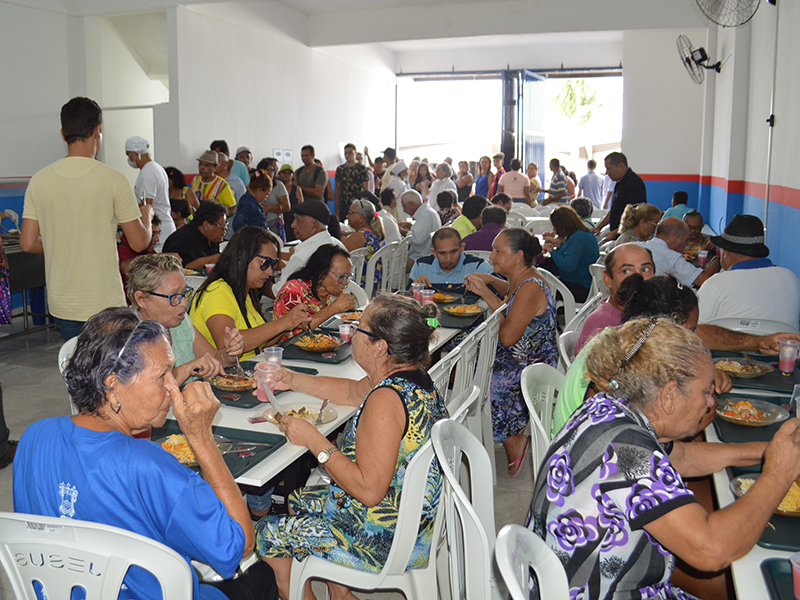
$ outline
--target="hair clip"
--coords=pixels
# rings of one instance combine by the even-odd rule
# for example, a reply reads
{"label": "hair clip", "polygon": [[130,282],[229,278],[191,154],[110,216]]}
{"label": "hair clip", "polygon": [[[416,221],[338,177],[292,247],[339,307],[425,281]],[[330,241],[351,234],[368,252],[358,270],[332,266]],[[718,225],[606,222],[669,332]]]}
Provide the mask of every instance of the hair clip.
{"label": "hair clip", "polygon": [[609,383],[610,388],[615,390],[619,390],[620,386],[619,382],[612,378]]}
{"label": "hair clip", "polygon": [[430,317],[432,318],[427,318],[426,321],[428,325],[434,328],[438,328],[439,324],[438,318],[434,317]]}
{"label": "hair clip", "polygon": [[655,317],[650,319],[650,323],[643,333],[628,352],[617,370],[610,380],[610,385],[615,389],[619,389],[619,384],[615,378],[619,375],[622,370],[632,359],[642,347],[655,328],[657,321]]}

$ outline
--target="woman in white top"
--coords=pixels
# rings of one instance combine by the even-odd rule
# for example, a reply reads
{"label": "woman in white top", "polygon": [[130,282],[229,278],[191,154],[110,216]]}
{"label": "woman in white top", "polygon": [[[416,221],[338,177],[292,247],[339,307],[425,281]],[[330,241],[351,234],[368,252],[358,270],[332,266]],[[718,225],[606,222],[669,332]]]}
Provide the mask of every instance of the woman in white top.
{"label": "woman in white top", "polygon": [[511,162],[511,171],[507,172],[501,177],[498,189],[498,193],[505,193],[512,197],[514,202],[523,202],[529,205],[531,204],[530,195],[530,179],[521,173],[521,161],[515,158]]}

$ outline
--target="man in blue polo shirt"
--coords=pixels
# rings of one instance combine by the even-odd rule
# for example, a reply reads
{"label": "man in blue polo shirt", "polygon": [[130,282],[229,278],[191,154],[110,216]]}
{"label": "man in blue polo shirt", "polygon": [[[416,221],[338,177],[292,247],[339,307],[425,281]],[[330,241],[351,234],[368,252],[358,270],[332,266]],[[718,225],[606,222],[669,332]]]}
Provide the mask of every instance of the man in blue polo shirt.
{"label": "man in blue polo shirt", "polygon": [[480,273],[491,274],[493,270],[490,264],[478,257],[465,253],[465,246],[458,231],[451,227],[444,227],[437,230],[433,236],[431,254],[423,256],[417,259],[409,275],[408,288],[412,283],[423,283],[426,287],[462,293],[464,280],[467,274]]}

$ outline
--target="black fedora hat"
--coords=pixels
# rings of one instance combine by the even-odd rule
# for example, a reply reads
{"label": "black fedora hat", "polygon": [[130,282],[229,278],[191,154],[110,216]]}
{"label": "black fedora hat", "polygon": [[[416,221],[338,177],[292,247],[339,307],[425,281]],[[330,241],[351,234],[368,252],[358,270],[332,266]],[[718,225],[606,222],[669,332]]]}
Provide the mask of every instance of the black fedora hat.
{"label": "black fedora hat", "polygon": [[726,227],[722,235],[718,236],[711,236],[711,241],[718,247],[728,251],[756,258],[763,258],[769,255],[769,248],[764,244],[765,239],[763,223],[757,216],[737,214]]}

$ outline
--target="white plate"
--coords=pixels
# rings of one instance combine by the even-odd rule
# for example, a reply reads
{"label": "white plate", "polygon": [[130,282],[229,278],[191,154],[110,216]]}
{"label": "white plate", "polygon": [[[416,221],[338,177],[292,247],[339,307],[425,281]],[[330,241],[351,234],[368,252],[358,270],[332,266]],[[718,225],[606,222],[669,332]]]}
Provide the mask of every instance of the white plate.
{"label": "white plate", "polygon": [[[289,412],[298,409],[305,408],[312,412],[312,416],[306,418],[309,422],[314,423],[318,414],[321,403],[317,404],[307,402],[281,403],[281,407],[291,416],[295,416]],[[338,414],[336,410],[329,406],[323,410],[321,423],[323,424],[331,422],[338,418]],[[270,423],[276,424],[275,413],[275,408],[269,407],[262,414],[267,418]]]}

